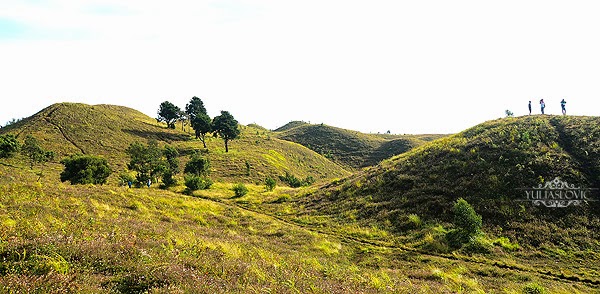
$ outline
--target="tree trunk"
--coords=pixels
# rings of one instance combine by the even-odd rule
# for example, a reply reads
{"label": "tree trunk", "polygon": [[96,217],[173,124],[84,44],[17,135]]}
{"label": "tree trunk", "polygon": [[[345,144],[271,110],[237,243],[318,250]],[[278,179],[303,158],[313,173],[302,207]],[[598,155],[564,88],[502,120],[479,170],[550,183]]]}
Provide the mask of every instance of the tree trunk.
{"label": "tree trunk", "polygon": [[228,140],[225,140],[225,144],[226,154],[228,151]]}
{"label": "tree trunk", "polygon": [[205,136],[206,135],[202,134],[200,140],[201,138],[201,140],[203,144],[205,149],[207,148],[205,141]]}

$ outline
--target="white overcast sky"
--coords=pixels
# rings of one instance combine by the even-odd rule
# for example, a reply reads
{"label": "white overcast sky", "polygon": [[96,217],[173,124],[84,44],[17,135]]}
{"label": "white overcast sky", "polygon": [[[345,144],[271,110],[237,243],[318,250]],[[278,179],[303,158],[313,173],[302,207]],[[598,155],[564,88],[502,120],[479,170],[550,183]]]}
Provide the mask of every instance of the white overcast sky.
{"label": "white overcast sky", "polygon": [[59,102],[80,102],[90,104],[117,104],[137,109],[153,117],[162,101],[168,100],[183,108],[193,95],[201,97],[211,116],[228,109],[242,124],[257,123],[272,130],[292,120],[302,120],[366,132],[421,133],[454,133],[490,119],[503,117],[506,108],[518,115],[526,115],[528,99],[533,101],[534,113],[539,113],[539,98],[545,98],[548,113],[560,114],[559,100],[566,98],[568,114],[599,115],[600,98],[600,1],[554,1],[416,0],[412,1],[250,0],[202,1],[107,0],[99,1],[68,0],[0,0],[0,123],[31,115],[49,105]]}

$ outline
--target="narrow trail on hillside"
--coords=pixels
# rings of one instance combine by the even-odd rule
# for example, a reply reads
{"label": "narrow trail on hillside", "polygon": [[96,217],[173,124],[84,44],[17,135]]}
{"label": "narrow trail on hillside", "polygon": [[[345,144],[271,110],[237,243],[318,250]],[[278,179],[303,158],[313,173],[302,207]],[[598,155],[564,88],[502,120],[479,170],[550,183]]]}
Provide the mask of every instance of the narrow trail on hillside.
{"label": "narrow trail on hillside", "polygon": [[349,244],[351,243],[374,246],[386,250],[402,252],[409,252],[430,257],[451,261],[458,261],[475,264],[486,265],[508,270],[534,274],[547,279],[566,281],[596,286],[600,285],[600,280],[595,280],[574,275],[569,275],[562,273],[554,273],[546,269],[529,268],[519,264],[508,264],[482,257],[474,257],[455,254],[437,254],[397,244],[391,244],[380,241],[371,240],[367,240],[333,231],[326,231],[310,226],[296,223],[287,219],[240,205],[232,201],[202,196],[195,196],[195,197],[224,205],[230,207],[234,207],[245,211],[263,216],[284,224],[290,226],[309,231],[314,233],[339,239],[343,242]]}
{"label": "narrow trail on hillside", "polygon": [[58,109],[56,108],[54,109],[44,117],[45,121],[46,121],[56,127],[60,132],[65,139],[82,152],[82,154],[86,154],[86,152],[71,139],[67,136],[61,126],[51,120],[51,115]]}

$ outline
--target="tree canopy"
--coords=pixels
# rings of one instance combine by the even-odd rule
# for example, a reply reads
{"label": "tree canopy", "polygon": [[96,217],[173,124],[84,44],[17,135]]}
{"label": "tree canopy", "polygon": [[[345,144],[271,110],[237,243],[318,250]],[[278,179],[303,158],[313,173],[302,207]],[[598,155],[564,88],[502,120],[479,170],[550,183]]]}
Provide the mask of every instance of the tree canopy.
{"label": "tree canopy", "polygon": [[181,111],[179,107],[168,101],[163,101],[160,105],[158,112],[158,116],[157,120],[160,121],[167,123],[168,127],[174,129],[175,127],[175,122],[179,119]]}
{"label": "tree canopy", "polygon": [[198,176],[206,176],[209,174],[210,170],[210,162],[208,158],[203,157],[196,153],[191,158],[186,165],[184,171],[187,174],[192,174]]}
{"label": "tree canopy", "polygon": [[237,120],[227,111],[221,111],[221,115],[217,116],[213,119],[213,132],[224,140],[226,152],[228,152],[228,142],[238,137],[240,133]]}
{"label": "tree canopy", "polygon": [[213,131],[213,127],[211,118],[206,114],[205,113],[201,113],[196,116],[192,119],[192,126],[195,132],[195,136],[201,140],[205,148],[207,147],[206,144],[206,134],[211,132]]}
{"label": "tree canopy", "polygon": [[158,143],[154,140],[150,140],[147,145],[137,142],[132,143],[126,150],[127,154],[131,157],[128,167],[130,170],[137,171],[137,175],[136,178],[139,183],[145,183],[148,179],[152,179],[162,172],[166,169],[166,165],[162,158],[162,150],[158,147]]}
{"label": "tree canopy", "polygon": [[62,182],[69,181],[73,184],[105,184],[112,171],[109,166],[106,159],[101,157],[88,155],[83,155],[77,154],[64,159],[61,162],[65,167],[64,171],[59,175]]}
{"label": "tree canopy", "polygon": [[8,135],[4,135],[0,136],[0,158],[7,158],[12,156],[19,151],[20,147],[21,147],[20,144],[15,136],[11,134],[6,134]]}
{"label": "tree canopy", "polygon": [[207,111],[202,100],[198,97],[194,96],[186,106],[185,111],[188,116],[190,120],[192,120],[197,116],[200,114],[207,114]]}

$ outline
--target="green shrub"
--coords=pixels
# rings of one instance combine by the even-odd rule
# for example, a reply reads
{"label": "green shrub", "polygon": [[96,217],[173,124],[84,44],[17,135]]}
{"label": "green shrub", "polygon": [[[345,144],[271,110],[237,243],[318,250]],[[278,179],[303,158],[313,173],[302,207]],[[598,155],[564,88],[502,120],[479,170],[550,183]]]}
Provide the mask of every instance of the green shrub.
{"label": "green shrub", "polygon": [[85,155],[73,155],[60,161],[65,167],[64,171],[59,175],[62,182],[69,181],[73,184],[105,184],[111,172],[106,159],[97,156]]}
{"label": "green shrub", "polygon": [[187,188],[188,191],[192,191],[209,189],[213,182],[208,178],[195,175],[186,175],[185,178],[185,184]]}
{"label": "green shrub", "polygon": [[286,174],[282,176],[280,174],[279,179],[282,181],[286,183],[291,187],[293,188],[297,188],[303,186],[308,186],[314,183],[316,181],[315,180],[312,176],[308,176],[303,180],[298,179],[297,177],[293,175],[288,172],[286,172]]}
{"label": "green shrub", "polygon": [[235,197],[241,197],[247,194],[248,193],[248,189],[244,184],[240,183],[234,185],[232,189],[234,191],[235,195]]}
{"label": "green shrub", "polygon": [[19,151],[20,147],[21,147],[20,144],[15,136],[11,134],[6,134],[8,135],[4,135],[0,136],[0,158],[7,158],[12,156]]}
{"label": "green shrub", "polygon": [[196,154],[192,155],[191,159],[190,160],[186,165],[183,171],[187,174],[192,174],[198,176],[206,176],[209,174],[210,170],[210,162],[208,158],[205,158],[200,155],[196,153]]}
{"label": "green shrub", "polygon": [[269,176],[265,180],[265,184],[267,191],[273,191],[276,186],[276,180]]}
{"label": "green shrub", "polygon": [[177,181],[174,179],[172,170],[167,170],[163,173],[162,178],[162,183],[161,188],[165,188],[172,187],[176,185],[177,185]]}
{"label": "green shrub", "polygon": [[302,183],[297,177],[293,175],[288,172],[285,172],[287,173],[283,176],[280,175],[279,178],[282,182],[286,183],[291,187],[296,188],[301,186],[302,184]]}
{"label": "green shrub", "polygon": [[477,214],[471,205],[467,201],[460,197],[455,204],[453,209],[455,229],[448,232],[447,239],[450,246],[456,248],[460,248],[464,244],[470,242],[481,232],[482,222],[481,216]]}
{"label": "green shrub", "polygon": [[129,172],[121,172],[123,173],[119,174],[119,179],[122,184],[126,184],[129,182],[135,182],[136,179],[134,175]]}
{"label": "green shrub", "polygon": [[464,252],[471,253],[480,253],[485,254],[490,253],[493,246],[493,245],[492,241],[487,238],[482,234],[480,234],[471,238],[470,238],[469,242],[464,245],[462,249]]}
{"label": "green shrub", "polygon": [[522,290],[522,293],[527,294],[542,294],[547,293],[544,287],[541,286],[536,283],[530,283],[526,285],[525,285]]}

